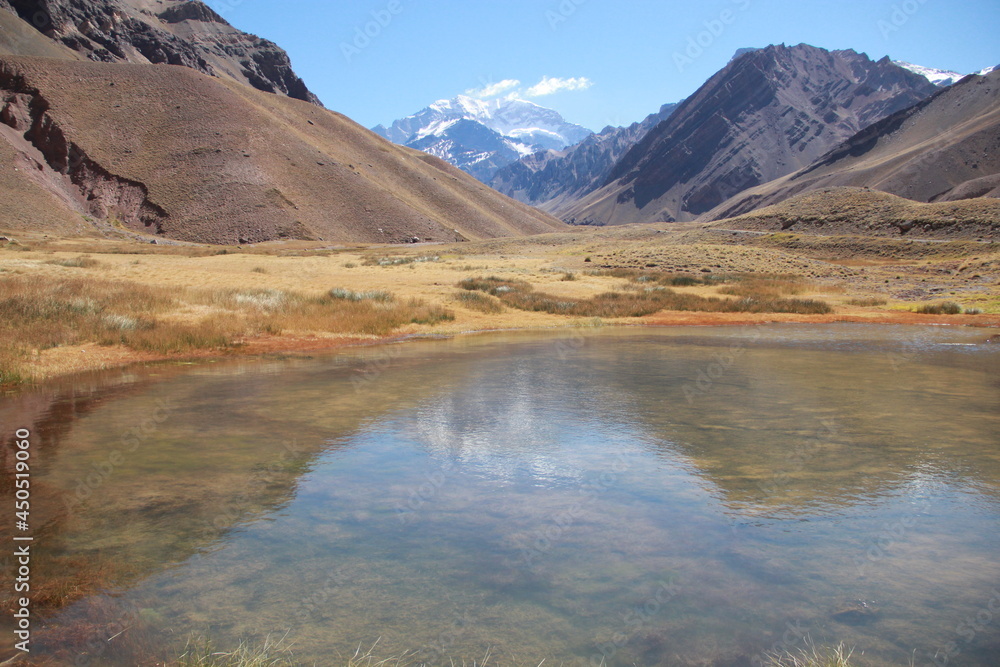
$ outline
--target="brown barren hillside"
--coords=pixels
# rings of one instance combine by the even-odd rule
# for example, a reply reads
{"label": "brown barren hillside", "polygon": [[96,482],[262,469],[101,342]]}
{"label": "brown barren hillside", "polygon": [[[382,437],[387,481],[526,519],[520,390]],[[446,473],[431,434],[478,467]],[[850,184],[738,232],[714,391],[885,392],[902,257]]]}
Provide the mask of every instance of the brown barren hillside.
{"label": "brown barren hillside", "polygon": [[980,198],[966,201],[919,203],[893,195],[861,188],[839,187],[812,191],[746,214],[714,223],[715,228],[761,231],[783,231],[831,235],[898,236],[921,239],[979,239],[1000,240],[1000,199]]}
{"label": "brown barren hillside", "polygon": [[[186,67],[118,64],[10,57],[0,59],[0,117],[5,150],[17,157],[3,162],[6,187],[0,194],[0,225],[6,229],[34,229],[55,219],[65,221],[67,210],[93,222],[93,229],[106,229],[104,223],[180,240],[228,244],[252,243],[287,238],[358,242],[451,241],[538,233],[562,229],[565,225],[546,214],[502,196],[439,159],[391,144],[341,115],[306,102],[262,92],[235,82],[208,77]],[[23,200],[37,197],[41,187],[65,210],[39,218],[24,207]]]}
{"label": "brown barren hillside", "polygon": [[1000,195],[1000,70],[985,76],[969,76],[921,103],[878,122],[836,147],[811,166],[784,177],[738,194],[708,214],[709,220],[729,217],[780,202],[800,193],[837,186],[865,186],[919,202],[948,201]]}

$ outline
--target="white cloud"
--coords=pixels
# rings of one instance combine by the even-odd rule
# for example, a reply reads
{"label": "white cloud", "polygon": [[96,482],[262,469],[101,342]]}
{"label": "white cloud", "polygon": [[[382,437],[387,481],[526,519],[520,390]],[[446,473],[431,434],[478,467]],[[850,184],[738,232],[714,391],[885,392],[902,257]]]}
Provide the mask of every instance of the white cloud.
{"label": "white cloud", "polygon": [[467,90],[465,94],[471,97],[479,99],[487,99],[495,96],[520,86],[521,82],[515,79],[506,79],[499,82],[489,84],[480,89],[473,89]]}
{"label": "white cloud", "polygon": [[525,95],[529,97],[539,97],[549,95],[563,91],[572,91],[585,90],[593,85],[591,81],[585,77],[564,78],[550,77],[543,76],[539,83],[529,88],[525,91]]}

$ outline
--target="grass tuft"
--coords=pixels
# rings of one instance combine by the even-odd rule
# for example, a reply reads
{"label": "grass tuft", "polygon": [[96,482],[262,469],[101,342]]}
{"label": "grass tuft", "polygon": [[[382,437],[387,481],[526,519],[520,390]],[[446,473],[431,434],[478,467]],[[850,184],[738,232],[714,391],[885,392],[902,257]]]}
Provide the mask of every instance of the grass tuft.
{"label": "grass tuft", "polygon": [[961,306],[954,302],[946,302],[938,304],[928,304],[922,305],[916,308],[915,312],[920,314],[943,315],[955,315],[960,314],[964,311]]}
{"label": "grass tuft", "polygon": [[393,300],[393,296],[390,292],[374,290],[358,292],[343,288],[332,288],[329,293],[330,297],[334,299],[358,302],[365,301],[373,301],[388,302]]}
{"label": "grass tuft", "polygon": [[102,263],[88,256],[84,255],[79,257],[60,259],[47,260],[45,263],[51,265],[55,265],[70,268],[94,268],[102,265]]}
{"label": "grass tuft", "polygon": [[841,644],[835,647],[819,649],[812,644],[796,652],[772,653],[767,654],[765,665],[769,667],[852,667],[851,658],[853,654],[853,649],[848,649]]}
{"label": "grass tuft", "polygon": [[846,303],[849,305],[859,307],[877,307],[887,305],[887,300],[882,298],[874,297],[865,297],[863,298],[855,298],[849,299]]}
{"label": "grass tuft", "polygon": [[490,314],[498,314],[506,311],[500,300],[495,297],[480,292],[468,291],[461,291],[455,296],[464,307],[480,312]]}
{"label": "grass tuft", "polygon": [[285,636],[276,642],[268,637],[262,642],[256,645],[242,639],[237,648],[231,651],[215,651],[208,640],[190,640],[183,654],[173,663],[172,667],[293,667],[292,655],[289,647],[285,645]]}
{"label": "grass tuft", "polygon": [[364,261],[364,265],[369,266],[380,266],[384,267],[391,266],[410,265],[419,263],[436,262],[441,261],[441,257],[437,255],[426,255],[422,256],[394,256],[372,257],[368,258]]}

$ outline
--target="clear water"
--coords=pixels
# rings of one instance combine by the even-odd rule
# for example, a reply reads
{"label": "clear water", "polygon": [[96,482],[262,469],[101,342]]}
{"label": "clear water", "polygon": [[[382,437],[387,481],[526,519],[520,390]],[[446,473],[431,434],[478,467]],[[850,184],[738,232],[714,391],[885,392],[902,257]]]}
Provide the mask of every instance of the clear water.
{"label": "clear water", "polygon": [[19,425],[34,431],[33,591],[39,607],[32,658],[37,664],[150,665],[179,654],[193,637],[227,650],[242,641],[284,640],[302,665],[340,664],[360,645],[429,664],[472,663],[491,651],[490,664],[753,665],[765,652],[844,642],[867,664],[996,665],[1000,652],[1000,350],[982,330],[833,325],[595,331],[571,335],[518,334],[411,343],[310,359],[158,367],[66,381],[5,398],[0,404],[5,438]]}

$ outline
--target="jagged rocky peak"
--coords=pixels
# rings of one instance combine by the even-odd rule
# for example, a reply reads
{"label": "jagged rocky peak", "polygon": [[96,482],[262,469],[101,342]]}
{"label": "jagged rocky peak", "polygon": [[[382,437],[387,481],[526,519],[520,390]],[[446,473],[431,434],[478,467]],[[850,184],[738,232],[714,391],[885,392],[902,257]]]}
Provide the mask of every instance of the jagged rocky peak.
{"label": "jagged rocky peak", "polygon": [[794,46],[778,45],[744,53],[711,78],[666,120],[657,125],[619,160],[600,187],[561,215],[566,219],[596,224],[696,219],[736,193],[801,169],[858,131],[937,92],[938,88],[924,77],[896,65],[887,58],[877,61],[852,50],[830,51],[804,44]]}
{"label": "jagged rocky peak", "polygon": [[262,90],[320,104],[318,99],[294,72],[286,52],[272,42],[236,29],[214,10],[198,0],[0,0],[0,8],[12,12],[53,40],[95,61],[184,65],[207,75],[232,79]]}
{"label": "jagged rocky peak", "polygon": [[734,61],[746,54],[755,52],[761,50],[756,47],[746,47],[738,49],[730,60],[730,62]]}
{"label": "jagged rocky peak", "polygon": [[197,0],[189,0],[167,8],[156,15],[168,23],[176,23],[188,20],[209,23],[213,23],[228,24],[220,15],[205,4]]}

